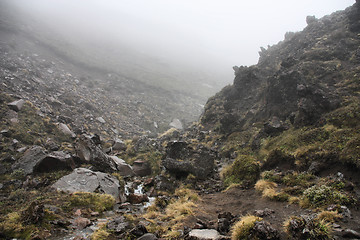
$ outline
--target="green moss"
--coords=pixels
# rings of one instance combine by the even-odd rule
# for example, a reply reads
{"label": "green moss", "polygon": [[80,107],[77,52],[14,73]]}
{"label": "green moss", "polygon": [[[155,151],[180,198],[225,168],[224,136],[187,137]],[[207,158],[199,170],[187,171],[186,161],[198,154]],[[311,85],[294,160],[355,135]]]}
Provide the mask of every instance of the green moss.
{"label": "green moss", "polygon": [[73,207],[83,207],[90,208],[94,211],[103,212],[103,211],[112,209],[115,203],[115,199],[113,196],[106,194],[93,193],[83,192],[79,192],[72,194],[70,197],[70,206]]}
{"label": "green moss", "polygon": [[254,157],[247,155],[239,155],[232,164],[222,170],[221,174],[225,185],[228,186],[232,184],[233,183],[240,183],[244,185],[244,186],[248,186],[254,184],[258,178],[260,173],[260,170],[259,163]]}

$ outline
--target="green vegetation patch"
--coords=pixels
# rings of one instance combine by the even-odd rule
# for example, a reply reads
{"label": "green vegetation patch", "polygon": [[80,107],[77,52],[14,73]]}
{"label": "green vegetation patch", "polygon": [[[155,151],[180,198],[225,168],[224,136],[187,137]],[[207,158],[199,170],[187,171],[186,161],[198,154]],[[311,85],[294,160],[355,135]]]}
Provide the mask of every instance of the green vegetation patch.
{"label": "green vegetation patch", "polygon": [[95,193],[83,192],[76,192],[71,195],[69,201],[69,206],[72,207],[83,207],[90,208],[94,211],[101,212],[112,209],[115,204],[115,199],[113,196],[106,194]]}
{"label": "green vegetation patch", "polygon": [[258,161],[254,157],[247,155],[239,155],[232,164],[226,167],[221,171],[221,175],[223,179],[226,186],[228,186],[235,183],[236,184],[241,184],[244,186],[249,186],[255,183],[258,178],[260,174],[260,166]]}

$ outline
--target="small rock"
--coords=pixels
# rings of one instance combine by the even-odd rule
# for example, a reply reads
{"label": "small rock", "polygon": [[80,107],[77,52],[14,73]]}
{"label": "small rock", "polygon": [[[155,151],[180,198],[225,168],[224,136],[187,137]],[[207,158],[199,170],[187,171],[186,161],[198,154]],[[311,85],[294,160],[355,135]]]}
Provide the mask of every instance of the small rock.
{"label": "small rock", "polygon": [[144,194],[138,194],[130,193],[127,198],[128,201],[132,204],[139,204],[143,202],[148,202],[149,200],[148,196]]}
{"label": "small rock", "polygon": [[153,234],[151,233],[147,233],[145,234],[139,238],[137,239],[140,240],[155,240],[159,239]]}
{"label": "small rock", "polygon": [[69,127],[65,124],[61,123],[59,123],[58,127],[61,132],[62,132],[66,135],[68,135],[74,138],[75,137],[76,137],[75,133],[71,131]]}
{"label": "small rock", "polygon": [[121,140],[120,139],[116,139],[112,147],[113,150],[117,150],[122,151],[126,150],[127,148],[126,144]]}
{"label": "small rock", "polygon": [[124,220],[126,219],[122,216],[118,217],[114,218],[116,219],[110,220],[107,224],[107,228],[112,231],[113,231],[118,234],[125,232],[128,227],[129,227],[129,223]]}
{"label": "small rock", "polygon": [[360,233],[354,230],[349,229],[345,229],[347,230],[344,230],[342,236],[346,238],[351,238],[360,239]]}
{"label": "small rock", "polygon": [[96,120],[103,124],[107,122],[101,117],[97,117],[99,118],[96,118]]}
{"label": "small rock", "polygon": [[77,209],[74,214],[76,216],[81,216],[82,214],[81,209]]}
{"label": "small rock", "polygon": [[17,112],[21,110],[25,102],[23,99],[19,99],[19,100],[14,101],[8,104],[9,108]]}
{"label": "small rock", "polygon": [[80,230],[85,228],[91,224],[91,221],[89,219],[81,217],[79,217],[75,219],[73,223],[73,224],[75,228]]}
{"label": "small rock", "polygon": [[173,119],[173,120],[169,125],[174,128],[181,130],[183,130],[183,125],[179,119]]}
{"label": "small rock", "polygon": [[213,229],[195,229],[191,231],[190,231],[188,239],[191,240],[216,240],[220,238],[221,236],[218,231],[217,231]]}

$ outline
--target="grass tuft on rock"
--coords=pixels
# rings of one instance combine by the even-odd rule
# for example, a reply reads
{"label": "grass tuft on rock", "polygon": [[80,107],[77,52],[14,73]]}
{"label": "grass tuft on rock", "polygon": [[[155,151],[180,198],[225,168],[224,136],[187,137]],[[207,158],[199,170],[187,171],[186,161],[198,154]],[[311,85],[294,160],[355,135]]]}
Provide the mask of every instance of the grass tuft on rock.
{"label": "grass tuft on rock", "polygon": [[236,222],[232,228],[231,233],[232,231],[231,238],[233,240],[245,240],[249,239],[251,231],[254,227],[256,222],[261,221],[262,221],[262,218],[256,216],[250,215],[249,215],[241,218],[240,221]]}

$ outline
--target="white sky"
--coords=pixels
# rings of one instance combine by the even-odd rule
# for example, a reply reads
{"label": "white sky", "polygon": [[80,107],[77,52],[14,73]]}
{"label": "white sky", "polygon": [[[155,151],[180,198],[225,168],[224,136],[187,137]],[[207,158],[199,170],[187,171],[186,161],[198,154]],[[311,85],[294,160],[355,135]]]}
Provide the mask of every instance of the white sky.
{"label": "white sky", "polygon": [[33,12],[50,24],[61,24],[63,31],[69,31],[74,35],[78,34],[84,36],[90,33],[95,39],[103,37],[109,41],[116,42],[123,41],[132,45],[142,52],[148,53],[163,58],[177,58],[187,61],[202,62],[206,59],[212,62],[218,62],[220,67],[226,67],[229,72],[233,65],[249,65],[256,64],[258,59],[258,52],[261,46],[272,45],[282,40],[286,31],[301,31],[306,25],[305,19],[307,15],[314,15],[319,18],[338,10],[342,10],[353,4],[356,0],[259,0],[255,1],[229,0],[30,0],[24,0],[20,3],[26,9]]}

